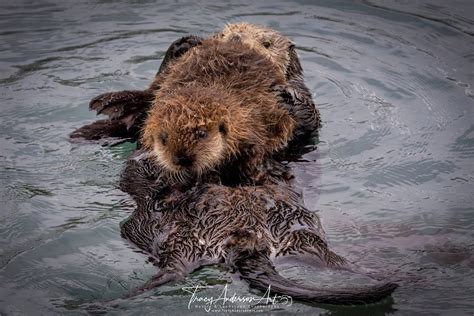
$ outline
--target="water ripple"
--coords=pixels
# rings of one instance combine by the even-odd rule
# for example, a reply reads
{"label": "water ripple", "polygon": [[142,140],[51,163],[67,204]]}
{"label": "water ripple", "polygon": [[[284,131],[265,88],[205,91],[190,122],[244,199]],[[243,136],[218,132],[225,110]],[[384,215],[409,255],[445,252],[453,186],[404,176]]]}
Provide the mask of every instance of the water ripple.
{"label": "water ripple", "polygon": [[76,50],[89,47],[94,46],[98,44],[110,42],[118,40],[136,37],[138,35],[152,34],[159,33],[169,32],[181,34],[187,34],[187,32],[179,29],[165,29],[160,28],[158,29],[146,29],[130,31],[122,32],[116,32],[119,34],[103,38],[97,40],[82,44],[63,47],[59,48],[54,51],[59,52],[63,52]]}
{"label": "water ripple", "polygon": [[[464,16],[455,14],[450,10],[447,13],[443,12],[445,8],[439,6],[427,7],[427,8],[432,10],[432,12],[440,13],[444,13],[446,16],[436,16],[431,14],[427,12],[419,13],[413,12],[409,12],[403,9],[399,10],[374,3],[374,1],[365,0],[361,1],[372,7],[386,10],[390,12],[398,13],[415,17],[434,22],[447,26],[470,36],[474,36],[474,31],[471,30],[474,25],[474,20],[468,18]],[[472,11],[474,9],[472,6],[465,12]],[[462,21],[462,24],[458,23]]]}
{"label": "water ripple", "polygon": [[106,58],[94,57],[89,57],[73,56],[63,57],[57,56],[54,56],[42,59],[41,59],[25,65],[13,65],[12,67],[19,69],[16,73],[7,78],[0,79],[0,84],[10,84],[23,79],[29,75],[38,71],[60,67],[59,65],[51,65],[51,63],[59,61],[61,62],[66,60],[67,61],[71,60],[90,61],[98,61],[103,60]]}
{"label": "water ripple", "polygon": [[[123,162],[136,145],[125,144],[112,148],[70,144],[66,136],[76,128],[97,118],[86,108],[91,97],[106,91],[144,88],[154,76],[165,51],[171,42],[188,33],[205,36],[231,22],[246,21],[270,26],[291,37],[296,44],[307,82],[324,119],[317,149],[291,161],[296,188],[303,193],[306,205],[321,217],[332,249],[362,265],[402,279],[391,303],[362,308],[313,307],[295,301],[291,308],[272,312],[276,313],[425,314],[465,314],[473,308],[474,302],[469,295],[474,275],[472,198],[474,145],[472,64],[474,59],[472,4],[463,0],[448,4],[439,0],[410,2],[402,1],[332,1],[252,2],[226,3],[127,1],[112,2],[99,0],[67,2],[26,0],[18,3],[0,3],[0,52],[2,118],[0,122],[0,246],[1,314],[47,314],[80,313],[94,300],[117,297],[150,279],[156,270],[146,257],[121,239],[118,225],[134,208],[133,202],[115,187]],[[153,314],[158,308],[162,314],[181,314],[186,311],[189,297],[183,294],[178,283],[168,286],[135,300],[124,300],[107,312]],[[194,274],[184,281],[207,285],[229,283],[241,295],[249,294],[247,285],[220,268],[211,267]],[[283,271],[288,277],[302,281],[311,276],[320,283],[338,282],[337,277],[292,266]],[[414,276],[422,280],[414,283],[406,276]]]}
{"label": "water ripple", "polygon": [[367,177],[368,181],[364,185],[371,186],[389,186],[412,185],[422,184],[432,180],[442,174],[449,174],[455,170],[455,164],[449,161],[438,161],[431,159],[423,159],[421,160],[405,162],[397,165],[387,166],[375,171]]}
{"label": "water ripple", "polygon": [[468,129],[460,136],[455,140],[451,147],[451,151],[457,153],[459,158],[465,159],[474,158],[474,125]]}

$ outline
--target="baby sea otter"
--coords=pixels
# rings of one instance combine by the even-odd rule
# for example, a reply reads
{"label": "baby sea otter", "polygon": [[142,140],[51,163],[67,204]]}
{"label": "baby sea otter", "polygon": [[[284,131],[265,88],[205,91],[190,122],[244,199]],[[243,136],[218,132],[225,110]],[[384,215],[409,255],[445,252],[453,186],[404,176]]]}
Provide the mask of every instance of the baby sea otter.
{"label": "baby sea otter", "polygon": [[128,161],[121,178],[120,188],[131,195],[136,202],[137,208],[121,227],[121,235],[151,257],[160,270],[154,278],[141,287],[132,291],[128,297],[137,295],[145,291],[172,281],[179,281],[192,272],[206,265],[223,264],[239,274],[252,287],[265,291],[271,286],[271,292],[290,296],[294,299],[331,304],[364,304],[378,301],[390,295],[398,285],[390,283],[340,289],[318,288],[297,283],[283,277],[276,271],[274,262],[290,261],[303,262],[315,267],[354,271],[352,264],[329,249],[318,217],[303,206],[301,197],[289,187],[284,179],[285,167],[277,162],[270,160],[268,174],[274,174],[274,181],[260,186],[244,186],[230,187],[213,184],[196,186],[180,195],[178,199],[167,199],[170,193],[168,186],[161,181],[162,174],[147,153]]}
{"label": "baby sea otter", "polygon": [[302,69],[293,41],[272,29],[244,22],[240,22],[226,25],[221,32],[216,33],[213,37],[224,41],[237,41],[241,42],[250,48],[257,50],[271,60],[274,65],[278,68],[279,72],[285,76],[289,80],[302,78]]}
{"label": "baby sea otter", "polygon": [[241,42],[226,42],[214,39],[208,39],[192,49],[184,56],[169,66],[166,72],[157,81],[160,86],[153,104],[143,125],[142,143],[147,150],[154,154],[157,164],[177,182],[186,183],[189,178],[199,178],[223,166],[227,169],[232,165],[237,168],[242,178],[246,178],[266,157],[285,146],[293,135],[294,121],[286,109],[280,106],[277,93],[271,88],[284,83],[285,79],[270,60],[256,51],[248,48]]}
{"label": "baby sea otter", "polygon": [[[249,49],[256,50],[271,61],[275,68],[286,80],[280,85],[276,85],[272,88],[279,93],[279,105],[287,109],[295,120],[296,124],[293,134],[293,142],[303,141],[308,138],[316,135],[320,126],[320,120],[319,113],[312,100],[311,94],[304,83],[301,66],[294,45],[289,39],[275,31],[267,28],[246,23],[228,24],[222,31],[211,37],[223,42],[241,42]],[[99,142],[106,145],[112,145],[130,140],[134,141],[139,139],[144,119],[155,97],[155,93],[159,90],[162,77],[170,65],[176,62],[192,48],[202,44],[203,39],[195,36],[186,36],[174,42],[167,51],[155,79],[148,89],[142,90],[113,92],[99,95],[90,102],[90,108],[101,114],[109,115],[109,119],[100,120],[80,128],[69,135],[74,139],[81,139]]]}

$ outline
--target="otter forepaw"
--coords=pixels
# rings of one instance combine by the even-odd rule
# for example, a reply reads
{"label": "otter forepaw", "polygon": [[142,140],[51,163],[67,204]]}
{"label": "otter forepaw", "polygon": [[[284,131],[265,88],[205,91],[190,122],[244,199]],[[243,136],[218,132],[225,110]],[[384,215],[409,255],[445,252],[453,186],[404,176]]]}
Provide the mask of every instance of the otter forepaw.
{"label": "otter forepaw", "polygon": [[172,44],[169,49],[172,53],[174,58],[176,58],[180,56],[186,52],[191,48],[200,44],[202,40],[202,38],[192,35],[188,36],[186,36],[172,43]]}
{"label": "otter forepaw", "polygon": [[295,101],[296,93],[295,89],[288,85],[275,85],[271,88],[273,92],[277,93],[277,97],[279,100],[279,104],[284,108],[290,112],[290,114],[293,113]]}

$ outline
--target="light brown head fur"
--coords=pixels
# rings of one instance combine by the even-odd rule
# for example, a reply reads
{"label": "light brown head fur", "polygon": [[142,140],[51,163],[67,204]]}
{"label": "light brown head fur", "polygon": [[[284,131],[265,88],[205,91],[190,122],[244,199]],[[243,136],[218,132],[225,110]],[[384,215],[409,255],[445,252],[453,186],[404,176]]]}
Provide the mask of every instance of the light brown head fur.
{"label": "light brown head fur", "polygon": [[274,84],[281,84],[285,80],[282,75],[266,57],[239,42],[225,42],[209,38],[171,66],[160,84],[162,88],[156,93],[156,98],[144,126],[142,140],[145,147],[156,156],[156,162],[177,182],[186,183],[188,179],[198,177],[231,161],[242,160],[242,164],[258,164],[268,155],[285,146],[292,136],[294,125],[294,121],[286,110],[279,107],[277,96],[271,89]]}
{"label": "light brown head fur", "polygon": [[227,24],[222,31],[214,35],[214,37],[224,41],[239,41],[252,49],[256,50],[267,57],[287,79],[291,79],[296,76],[301,76],[302,70],[295,48],[294,44],[291,40],[274,30],[257,25],[242,22],[240,23]]}

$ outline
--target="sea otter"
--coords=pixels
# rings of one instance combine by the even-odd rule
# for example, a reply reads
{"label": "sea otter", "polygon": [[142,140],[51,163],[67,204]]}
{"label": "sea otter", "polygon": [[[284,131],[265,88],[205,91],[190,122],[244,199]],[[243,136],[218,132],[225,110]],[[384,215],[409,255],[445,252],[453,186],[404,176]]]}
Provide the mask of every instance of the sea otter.
{"label": "sea otter", "polygon": [[[311,94],[305,84],[302,75],[302,69],[293,43],[287,38],[275,31],[267,28],[246,23],[228,24],[223,30],[211,37],[223,41],[238,41],[244,43],[248,48],[257,50],[271,61],[275,67],[287,80],[284,84],[272,88],[279,93],[280,105],[288,110],[296,122],[292,144],[303,141],[317,135],[320,124],[320,118],[319,113],[312,100]],[[113,92],[100,95],[90,101],[90,108],[100,114],[108,115],[109,119],[100,120],[80,128],[69,135],[73,139],[83,139],[91,141],[96,141],[105,145],[112,145],[126,141],[135,141],[139,139],[144,119],[155,97],[155,93],[160,87],[160,79],[168,67],[185,55],[192,48],[201,44],[204,39],[194,36],[186,36],[174,42],[167,51],[155,79],[148,89],[142,90]]]}
{"label": "sea otter", "polygon": [[316,288],[298,283],[282,277],[275,269],[274,262],[297,259],[318,267],[354,271],[352,264],[329,249],[318,217],[303,206],[301,196],[288,187],[287,168],[276,161],[268,160],[268,173],[273,180],[259,186],[245,186],[231,187],[213,184],[196,186],[174,198],[170,198],[170,188],[162,182],[162,174],[149,156],[144,153],[129,159],[121,177],[120,188],[131,195],[136,202],[137,208],[121,226],[121,235],[151,257],[160,270],[154,278],[141,287],[131,291],[126,297],[131,297],[168,282],[181,280],[190,273],[206,265],[223,264],[236,272],[253,287],[265,291],[270,285],[272,292],[290,296],[294,299],[331,304],[363,304],[375,302],[389,296],[397,286],[394,282],[368,286],[338,289]]}
{"label": "sea otter", "polygon": [[156,163],[177,182],[183,183],[206,176],[212,171],[224,167],[228,169],[232,166],[238,169],[239,179],[248,179],[253,170],[268,156],[285,146],[293,135],[294,121],[286,109],[280,107],[277,93],[272,91],[272,87],[283,84],[285,79],[270,60],[256,51],[249,49],[241,42],[225,42],[214,39],[208,39],[170,66],[158,81],[160,86],[143,126],[142,142],[145,149],[154,154]]}

